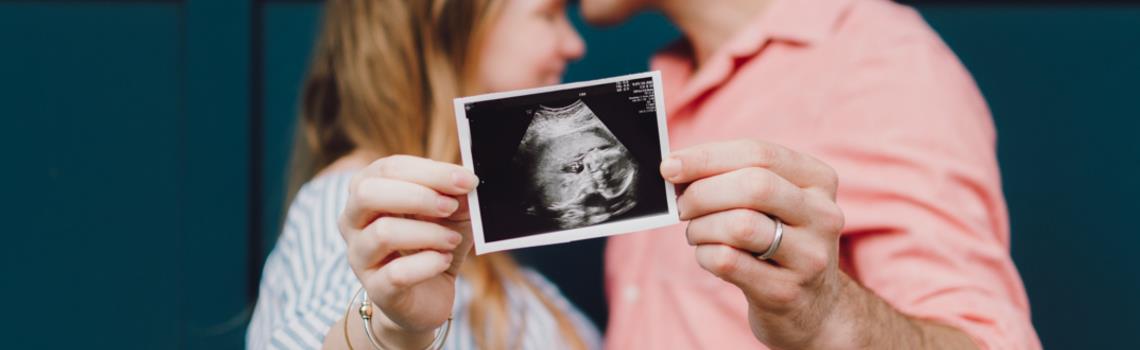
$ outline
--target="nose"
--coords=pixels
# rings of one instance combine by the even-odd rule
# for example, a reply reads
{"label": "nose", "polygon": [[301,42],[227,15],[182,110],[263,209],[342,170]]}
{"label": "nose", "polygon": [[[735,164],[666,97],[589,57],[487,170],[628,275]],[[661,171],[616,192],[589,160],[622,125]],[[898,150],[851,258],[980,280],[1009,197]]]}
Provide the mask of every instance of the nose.
{"label": "nose", "polygon": [[578,32],[568,20],[563,22],[563,38],[560,49],[563,56],[571,60],[575,60],[584,56],[586,48],[584,41]]}

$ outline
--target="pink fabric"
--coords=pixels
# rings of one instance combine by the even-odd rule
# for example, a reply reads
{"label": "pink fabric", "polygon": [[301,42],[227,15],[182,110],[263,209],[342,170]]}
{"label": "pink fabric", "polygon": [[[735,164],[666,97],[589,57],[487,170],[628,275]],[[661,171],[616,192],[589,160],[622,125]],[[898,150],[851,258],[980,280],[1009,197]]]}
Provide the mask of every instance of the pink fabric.
{"label": "pink fabric", "polygon": [[[839,202],[848,219],[842,242],[842,265],[845,271],[904,313],[949,324],[970,334],[985,349],[1037,349],[1041,347],[1030,320],[1028,300],[1009,253],[1009,226],[995,154],[995,133],[989,111],[973,80],[953,54],[913,9],[883,0],[780,0],[695,72],[685,43],[679,43],[655,56],[651,66],[663,72],[671,145],[675,149],[718,140],[752,138],[772,141],[815,156],[835,167],[840,175]],[[746,315],[746,304],[740,291],[699,268],[685,239],[682,225],[610,238],[606,254],[606,282],[611,316],[605,345],[612,349],[730,349],[765,348],[751,335]]]}

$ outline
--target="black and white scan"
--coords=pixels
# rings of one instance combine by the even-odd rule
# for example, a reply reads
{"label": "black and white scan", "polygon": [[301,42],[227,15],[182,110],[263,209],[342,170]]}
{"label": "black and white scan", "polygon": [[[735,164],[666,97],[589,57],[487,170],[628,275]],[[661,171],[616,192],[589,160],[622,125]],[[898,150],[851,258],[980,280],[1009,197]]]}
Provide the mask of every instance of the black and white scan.
{"label": "black and white scan", "polygon": [[527,170],[524,190],[528,197],[527,214],[549,219],[560,228],[566,229],[599,223],[627,212],[637,204],[636,184],[638,179],[638,162],[628,149],[623,145],[582,100],[577,100],[569,105],[554,107],[539,105],[519,145],[514,161],[517,168]]}
{"label": "black and white scan", "polygon": [[668,148],[663,111],[659,107],[659,80],[649,73],[543,89],[456,99],[457,119],[465,165],[472,167],[481,182],[469,199],[477,253],[578,240],[657,227],[676,222],[674,189],[659,174],[658,167]]}

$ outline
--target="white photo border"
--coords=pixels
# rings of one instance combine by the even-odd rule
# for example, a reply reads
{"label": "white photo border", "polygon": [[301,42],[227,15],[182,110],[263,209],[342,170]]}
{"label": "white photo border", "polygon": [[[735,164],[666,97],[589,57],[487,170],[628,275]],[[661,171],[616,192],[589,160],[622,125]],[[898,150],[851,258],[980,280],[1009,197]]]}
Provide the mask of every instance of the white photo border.
{"label": "white photo border", "polygon": [[[579,228],[560,230],[491,242],[485,241],[477,188],[467,195],[475,250],[477,255],[514,249],[556,244],[628,233],[672,225],[680,222],[676,204],[676,196],[673,184],[664,181],[667,212],[612,222],[606,222]],[[614,77],[535,88],[479,95],[454,99],[454,107],[461,150],[461,155],[464,168],[474,172],[474,163],[471,151],[471,136],[467,118],[465,105],[471,103],[509,98],[519,96],[566,90],[636,79],[652,78],[659,144],[662,160],[669,156],[669,144],[661,77],[659,70]]]}

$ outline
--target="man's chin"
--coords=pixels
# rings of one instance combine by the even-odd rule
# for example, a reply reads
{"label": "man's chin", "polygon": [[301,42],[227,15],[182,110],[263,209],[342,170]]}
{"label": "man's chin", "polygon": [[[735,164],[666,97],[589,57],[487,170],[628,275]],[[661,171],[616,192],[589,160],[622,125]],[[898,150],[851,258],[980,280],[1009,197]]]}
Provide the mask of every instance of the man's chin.
{"label": "man's chin", "polygon": [[580,13],[582,17],[587,23],[597,26],[610,26],[619,24],[627,20],[639,11],[645,0],[580,0]]}

